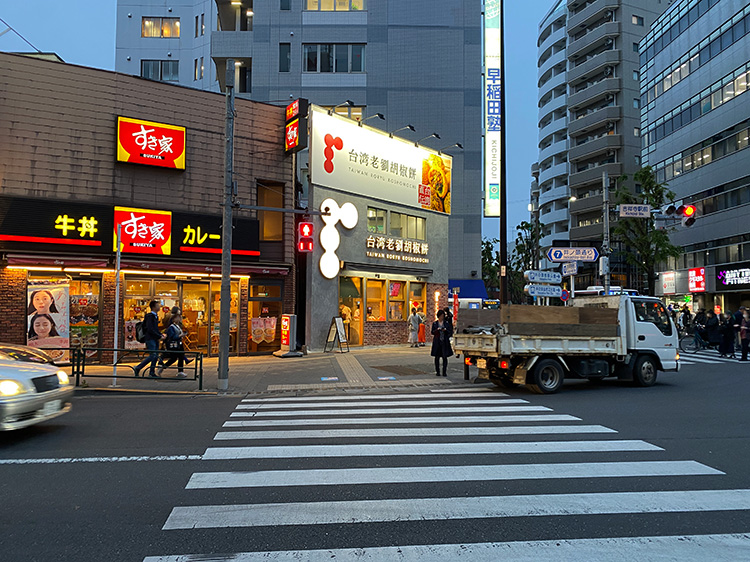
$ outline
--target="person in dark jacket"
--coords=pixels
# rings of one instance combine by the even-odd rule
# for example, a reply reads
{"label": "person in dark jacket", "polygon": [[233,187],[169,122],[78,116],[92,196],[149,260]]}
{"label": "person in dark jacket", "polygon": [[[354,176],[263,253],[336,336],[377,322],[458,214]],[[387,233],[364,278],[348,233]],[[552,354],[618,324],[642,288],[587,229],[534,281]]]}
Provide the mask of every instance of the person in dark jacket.
{"label": "person in dark jacket", "polygon": [[713,311],[708,311],[707,314],[706,324],[705,324],[707,335],[709,345],[718,345],[721,341],[721,334],[719,330],[720,324],[719,320]]}
{"label": "person in dark jacket", "polygon": [[144,331],[146,335],[146,349],[152,352],[137,365],[134,369],[135,376],[138,376],[142,368],[149,364],[149,377],[158,378],[155,372],[156,363],[159,357],[158,349],[160,340],[167,338],[159,330],[158,326],[159,322],[157,312],[159,305],[158,301],[152,300],[149,304],[150,311],[145,316],[143,321],[144,325]]}
{"label": "person in dark jacket", "polygon": [[728,311],[724,316],[723,322],[721,320],[719,329],[721,336],[721,341],[719,347],[719,352],[722,357],[726,357],[735,358],[734,349],[735,336],[734,321],[734,316]]}
{"label": "person in dark jacket", "polygon": [[443,361],[442,376],[447,376],[447,358],[453,354],[450,342],[450,338],[453,334],[453,328],[451,323],[446,318],[445,310],[439,310],[437,314],[437,320],[433,322],[431,332],[433,336],[433,341],[430,355],[434,357],[436,376],[441,376],[440,367],[440,358],[442,357]]}
{"label": "person in dark jacket", "polygon": [[165,346],[167,350],[165,354],[168,358],[162,363],[160,363],[156,373],[160,376],[166,367],[170,367],[176,360],[178,367],[177,378],[186,378],[187,375],[183,371],[185,360],[184,348],[182,340],[184,333],[182,326],[182,317],[179,311],[173,312],[170,317],[170,323],[167,329],[166,334]]}
{"label": "person in dark jacket", "polygon": [[740,361],[748,361],[748,352],[750,348],[750,315],[747,310],[744,310],[740,328],[741,345],[742,353]]}

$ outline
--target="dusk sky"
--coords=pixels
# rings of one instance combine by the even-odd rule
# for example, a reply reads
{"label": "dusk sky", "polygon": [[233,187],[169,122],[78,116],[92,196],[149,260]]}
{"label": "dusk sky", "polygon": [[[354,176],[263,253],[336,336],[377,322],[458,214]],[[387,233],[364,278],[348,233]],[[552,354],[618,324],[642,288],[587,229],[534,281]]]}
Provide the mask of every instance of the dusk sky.
{"label": "dusk sky", "polygon": [[[530,168],[537,156],[537,93],[536,40],[538,24],[553,4],[554,0],[508,0],[506,4],[506,65],[508,130],[507,135],[508,216],[509,240],[514,238],[514,226],[528,217],[527,205],[529,200]],[[45,52],[55,52],[68,63],[114,70],[116,0],[75,0],[64,2],[57,0],[39,0],[35,2],[4,0],[0,12],[0,17],[38,49]],[[28,51],[32,48],[9,31],[0,37],[0,51]],[[486,237],[498,237],[498,220],[485,220],[483,230]],[[6,27],[0,23],[0,33]]]}

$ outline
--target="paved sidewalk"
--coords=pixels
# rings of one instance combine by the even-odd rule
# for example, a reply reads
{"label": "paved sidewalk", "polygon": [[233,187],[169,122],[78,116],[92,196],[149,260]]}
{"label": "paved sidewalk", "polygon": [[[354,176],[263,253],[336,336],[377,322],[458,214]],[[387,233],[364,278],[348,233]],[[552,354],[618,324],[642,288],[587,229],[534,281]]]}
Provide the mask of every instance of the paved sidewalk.
{"label": "paved sidewalk", "polygon": [[[472,384],[464,379],[462,359],[449,358],[448,377],[436,377],[429,347],[413,348],[402,346],[354,348],[348,353],[318,352],[299,358],[279,358],[272,356],[244,357],[230,357],[228,394],[254,394],[270,392],[301,392],[349,389],[370,390],[390,388],[445,387],[457,384]],[[132,378],[133,373],[130,365],[119,365],[117,383],[119,390],[161,392],[195,392],[199,390],[198,380],[177,379],[175,367],[164,370],[161,378]],[[87,367],[80,386],[97,389],[109,389],[113,381],[111,366],[92,366]],[[203,390],[215,394],[218,387],[217,358],[205,358],[204,363]],[[192,377],[192,370],[188,367],[185,372]],[[476,371],[472,368],[471,378],[476,377]]]}

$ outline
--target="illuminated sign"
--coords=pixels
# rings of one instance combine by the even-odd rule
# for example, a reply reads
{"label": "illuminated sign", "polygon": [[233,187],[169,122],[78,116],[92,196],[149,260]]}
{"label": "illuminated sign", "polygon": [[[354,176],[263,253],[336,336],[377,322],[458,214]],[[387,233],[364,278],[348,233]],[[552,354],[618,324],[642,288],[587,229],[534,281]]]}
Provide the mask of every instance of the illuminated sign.
{"label": "illuminated sign", "polygon": [[301,98],[292,102],[286,108],[285,117],[285,153],[291,153],[307,148],[308,142],[308,137],[307,133],[308,125],[308,99]]}
{"label": "illuminated sign", "polygon": [[309,161],[311,183],[369,197],[377,193],[377,198],[402,205],[449,214],[451,206],[451,192],[452,158],[387,134],[338,115],[328,115],[327,111],[312,105],[312,115]]}
{"label": "illuminated sign", "polygon": [[285,118],[286,122],[289,122],[300,116],[302,117],[306,116],[308,112],[309,104],[308,100],[304,98],[300,98],[290,103],[286,108],[286,114]]}
{"label": "illuminated sign", "polygon": [[288,349],[290,344],[290,319],[288,315],[282,315],[281,320],[281,345]]}
{"label": "illuminated sign", "polygon": [[483,169],[485,198],[484,203],[484,217],[499,217],[501,212],[502,168],[501,154],[502,144],[501,112],[503,91],[502,76],[502,12],[500,0],[486,0],[484,18],[484,74],[483,78],[484,148],[484,165]]}
{"label": "illuminated sign", "polygon": [[122,117],[118,117],[117,136],[117,161],[135,163],[170,168],[185,169],[185,149],[186,129],[181,127]]}
{"label": "illuminated sign", "polygon": [[171,212],[123,207],[114,207],[114,216],[113,247],[117,251],[117,227],[121,224],[120,247],[122,252],[167,255],[171,255]]}
{"label": "illuminated sign", "polygon": [[688,276],[689,290],[691,293],[696,292],[705,292],[706,290],[705,268],[691,268],[688,272]]}
{"label": "illuminated sign", "polygon": [[733,267],[725,269],[721,269],[717,268],[717,290],[722,290],[744,289],[750,287],[750,263],[737,264]]}
{"label": "illuminated sign", "polygon": [[676,290],[676,277],[675,272],[666,272],[662,274],[663,294],[675,294]]}
{"label": "illuminated sign", "polygon": [[429,263],[427,256],[429,249],[428,243],[397,238],[390,237],[369,235],[366,240],[366,253],[367,257],[402,261],[416,263]]}

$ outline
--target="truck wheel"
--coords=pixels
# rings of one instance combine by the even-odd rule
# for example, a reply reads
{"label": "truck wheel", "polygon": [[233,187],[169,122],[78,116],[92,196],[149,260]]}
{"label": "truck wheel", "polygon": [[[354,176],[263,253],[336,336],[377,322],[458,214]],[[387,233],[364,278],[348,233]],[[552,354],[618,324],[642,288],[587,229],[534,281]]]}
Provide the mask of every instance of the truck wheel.
{"label": "truck wheel", "polygon": [[643,387],[653,386],[655,384],[657,377],[657,367],[653,358],[649,356],[641,356],[636,361],[633,371],[633,381],[635,385]]}
{"label": "truck wheel", "polygon": [[550,394],[559,391],[562,386],[564,378],[564,373],[560,363],[552,359],[543,359],[535,365],[532,377],[533,382],[527,385],[532,391],[541,394]]}

